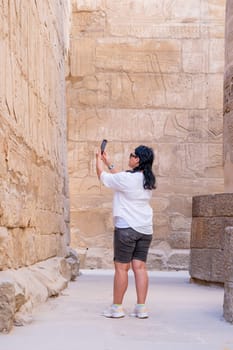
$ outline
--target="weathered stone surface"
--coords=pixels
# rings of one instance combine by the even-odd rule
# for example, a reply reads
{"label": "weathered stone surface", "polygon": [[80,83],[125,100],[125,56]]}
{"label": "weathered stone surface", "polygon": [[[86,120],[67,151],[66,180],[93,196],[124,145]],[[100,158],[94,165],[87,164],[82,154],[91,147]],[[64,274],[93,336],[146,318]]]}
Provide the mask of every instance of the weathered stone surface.
{"label": "weathered stone surface", "polygon": [[233,225],[233,217],[219,217],[194,217],[192,221],[191,245],[191,249],[196,248],[200,248],[224,249],[224,241],[225,227]]}
{"label": "weathered stone surface", "polygon": [[187,270],[189,266],[189,258],[190,260],[189,252],[190,254],[189,249],[180,249],[178,250],[174,249],[169,256],[167,262],[167,266],[169,270]]}
{"label": "weathered stone surface", "polygon": [[[94,73],[95,71],[93,63],[94,58],[95,46],[94,47],[95,42],[93,39],[89,38],[82,38],[84,39],[79,39],[79,41],[74,41],[76,40],[71,41],[71,48],[70,69],[71,75],[74,77],[79,76],[81,77]],[[82,47],[81,51],[80,47]]]}
{"label": "weathered stone surface", "polygon": [[146,39],[142,40],[130,39],[126,40],[116,39],[115,40],[107,38],[98,40],[96,44],[96,51],[94,64],[97,70],[109,70],[118,72],[122,70],[126,72],[138,73],[142,72],[153,73],[158,73],[179,72],[181,65],[181,43],[176,40],[158,40]]}
{"label": "weathered stone surface", "polygon": [[150,249],[150,251],[148,255],[147,264],[148,269],[151,270],[157,269],[158,270],[166,270],[167,268],[167,256],[163,250],[161,249]]}
{"label": "weathered stone surface", "polygon": [[[227,192],[233,192],[233,182],[232,178],[233,168],[233,151],[232,153],[233,145],[233,130],[232,126],[233,120],[233,111],[230,111],[230,112],[224,115],[224,181],[225,187]],[[232,87],[232,91],[233,89],[233,72],[232,75],[232,81],[231,83]]]}
{"label": "weathered stone surface", "polygon": [[5,332],[5,333],[9,332],[13,325],[13,321],[15,309],[15,291],[13,282],[10,280],[0,278],[0,332]]}
{"label": "weathered stone surface", "polygon": [[71,29],[71,35],[72,39],[76,39],[77,37],[84,36],[92,35],[92,37],[98,37],[102,35],[104,36],[105,30],[105,26],[106,16],[105,12],[100,9],[99,9],[91,11],[87,11],[83,10],[76,12],[73,13],[73,21]]}
{"label": "weathered stone surface", "polygon": [[66,163],[66,122],[65,99],[65,78],[64,73],[65,57],[68,46],[68,34],[70,4],[64,1],[52,4],[48,1],[38,2],[30,1],[26,3],[12,1],[1,5],[0,24],[0,116],[0,203],[0,270],[10,268],[17,268],[30,265],[58,254],[65,251],[63,235],[68,235],[67,226],[69,220],[64,215],[64,205],[69,212],[68,188],[65,184],[67,176]]}
{"label": "weathered stone surface", "polygon": [[69,248],[68,253],[65,260],[61,262],[61,272],[64,277],[69,280],[74,281],[79,274],[80,262],[80,258],[76,250],[75,250],[70,247]]}
{"label": "weathered stone surface", "polygon": [[228,282],[233,282],[233,256],[232,252],[233,244],[233,226],[229,226],[225,228],[224,247],[224,259],[225,263],[224,267],[225,275],[225,280]]}
{"label": "weathered stone surface", "polygon": [[168,235],[167,241],[171,248],[176,249],[176,248],[183,249],[189,249],[190,247],[190,231],[182,231],[182,229],[175,231],[172,234]]}
{"label": "weathered stone surface", "polygon": [[226,3],[227,8],[226,11],[226,19],[225,42],[225,48],[226,46],[225,55],[225,63],[224,86],[224,169],[225,191],[228,192],[233,192],[233,179],[232,175],[233,171],[233,153],[232,149],[233,145],[233,130],[232,126],[233,114],[233,67],[232,65],[233,61],[232,46],[233,48],[232,31],[232,23],[233,19],[232,10],[232,1],[228,0]]}
{"label": "weathered stone surface", "polygon": [[105,1],[103,0],[72,0],[73,10],[74,14],[77,11],[95,11],[104,7]]}
{"label": "weathered stone surface", "polygon": [[232,217],[233,215],[233,195],[230,193],[219,193],[221,194],[213,195],[205,195],[197,196],[193,197],[193,208],[192,206],[193,213],[193,217],[221,217],[225,216],[228,217]]}
{"label": "weathered stone surface", "polygon": [[187,73],[208,73],[209,65],[208,58],[209,48],[208,46],[209,40],[197,39],[192,39],[190,40],[183,40],[183,50],[182,54],[184,71]]}
{"label": "weathered stone surface", "polygon": [[86,251],[85,268],[92,269],[111,268],[113,268],[113,253],[111,249],[109,249],[98,247],[93,247],[91,248],[90,248]]}
{"label": "weathered stone surface", "polygon": [[224,283],[224,257],[222,249],[204,249],[192,248],[190,254],[190,263],[189,268],[190,276],[193,278],[204,281],[209,282]]}
{"label": "weathered stone surface", "polygon": [[[233,47],[232,32],[233,12],[232,14],[233,0],[228,0],[226,3],[226,29],[225,33],[226,37],[225,42],[225,65],[224,88],[224,179],[225,191],[233,193],[233,179],[232,175],[233,171],[233,154],[232,150],[233,142],[233,130],[231,125],[233,118],[233,71],[232,66],[233,60],[232,49]],[[233,323],[233,267],[232,269],[233,257],[232,253],[233,245],[233,226],[226,228],[225,233],[224,258],[225,275],[224,298],[223,313],[225,319],[229,322]]]}
{"label": "weathered stone surface", "polygon": [[[71,107],[96,107],[101,108],[105,107],[116,108],[173,108],[190,109],[191,107],[195,109],[199,108],[203,109],[207,108],[205,76],[201,74],[191,76],[191,75],[182,73],[178,74],[164,74],[164,77],[159,74],[154,74],[150,73],[146,74],[147,79],[145,81],[145,74],[139,73],[120,73],[116,74],[112,73],[96,73],[92,80],[88,77],[84,77],[82,87],[72,90],[72,103]],[[154,93],[150,94],[152,90]]]}
{"label": "weathered stone surface", "polygon": [[224,300],[223,309],[223,313],[225,320],[231,323],[233,323],[233,283],[231,282],[225,282],[224,287]]}
{"label": "weathered stone surface", "polygon": [[190,268],[191,277],[211,282],[224,282],[225,278],[224,258],[225,254],[224,240],[225,232],[225,227],[233,225],[233,197],[232,193],[222,193],[220,194],[200,196],[193,197],[193,217],[192,224],[191,245]]}
{"label": "weathered stone surface", "polygon": [[[38,264],[40,265],[35,264],[34,266],[29,267],[29,270],[32,271],[34,277],[40,281],[47,289],[48,293],[48,297],[55,296],[57,296],[61,290],[65,289],[67,287],[68,279],[67,280],[61,275],[60,268],[60,263],[58,263],[58,259],[60,260],[59,258],[55,258],[51,260],[50,261],[50,266],[48,266],[48,261],[42,262]],[[71,273],[68,277],[70,281]]]}
{"label": "weathered stone surface", "polygon": [[226,321],[233,323],[233,253],[232,255],[233,247],[233,226],[232,226],[227,227],[225,231],[224,250],[224,273],[225,271],[224,295],[223,314]]}
{"label": "weathered stone surface", "polygon": [[[79,272],[78,257],[76,252],[72,254],[70,252],[70,260],[72,255],[72,261],[62,258],[55,258],[34,264],[29,267],[24,267],[17,270],[9,270],[0,272],[0,309],[2,310],[0,314],[0,331],[9,331],[13,325],[13,320],[16,325],[24,325],[24,324],[32,321],[32,310],[44,302],[51,296],[57,296],[67,285],[68,281],[75,278]],[[74,263],[76,260],[76,265],[74,269]]]}

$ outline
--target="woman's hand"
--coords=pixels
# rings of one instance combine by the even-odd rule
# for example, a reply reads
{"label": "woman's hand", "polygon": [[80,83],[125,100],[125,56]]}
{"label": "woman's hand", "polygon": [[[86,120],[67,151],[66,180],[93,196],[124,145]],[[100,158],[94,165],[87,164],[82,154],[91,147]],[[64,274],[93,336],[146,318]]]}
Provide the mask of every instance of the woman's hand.
{"label": "woman's hand", "polygon": [[109,166],[110,162],[108,156],[108,154],[104,151],[102,155],[101,154],[101,158],[103,162],[106,166]]}

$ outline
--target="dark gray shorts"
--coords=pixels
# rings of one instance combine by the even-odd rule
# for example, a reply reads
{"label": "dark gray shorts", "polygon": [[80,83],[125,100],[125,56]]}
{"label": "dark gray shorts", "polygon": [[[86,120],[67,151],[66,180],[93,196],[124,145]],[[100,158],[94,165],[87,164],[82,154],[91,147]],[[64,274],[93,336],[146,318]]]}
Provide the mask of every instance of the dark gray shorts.
{"label": "dark gray shorts", "polygon": [[152,235],[143,234],[138,232],[131,228],[119,228],[115,227],[114,234],[114,261],[124,263],[128,263],[135,259],[146,262],[149,248],[150,244],[152,240]]}

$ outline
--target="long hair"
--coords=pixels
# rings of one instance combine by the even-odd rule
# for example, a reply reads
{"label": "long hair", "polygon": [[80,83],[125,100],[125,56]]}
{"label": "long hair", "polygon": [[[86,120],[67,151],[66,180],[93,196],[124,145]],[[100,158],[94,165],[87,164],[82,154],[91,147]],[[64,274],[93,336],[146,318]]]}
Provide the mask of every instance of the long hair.
{"label": "long hair", "polygon": [[144,176],[143,186],[145,190],[146,189],[151,190],[156,188],[156,178],[152,170],[152,167],[154,159],[154,153],[153,149],[143,145],[139,145],[135,150],[135,154],[139,159],[139,165],[132,170],[132,172],[135,172],[142,171]]}

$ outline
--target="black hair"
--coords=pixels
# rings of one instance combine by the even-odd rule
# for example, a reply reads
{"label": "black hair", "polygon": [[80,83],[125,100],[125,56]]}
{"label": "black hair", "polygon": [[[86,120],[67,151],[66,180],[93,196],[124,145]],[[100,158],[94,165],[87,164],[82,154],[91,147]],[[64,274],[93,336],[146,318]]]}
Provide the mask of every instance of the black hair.
{"label": "black hair", "polygon": [[154,159],[154,153],[153,149],[143,145],[141,145],[136,148],[134,152],[135,154],[139,159],[139,165],[132,170],[132,172],[135,172],[142,171],[144,176],[143,186],[145,190],[146,189],[151,190],[156,188],[156,178],[152,170],[152,167]]}

